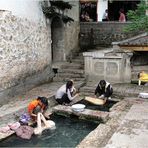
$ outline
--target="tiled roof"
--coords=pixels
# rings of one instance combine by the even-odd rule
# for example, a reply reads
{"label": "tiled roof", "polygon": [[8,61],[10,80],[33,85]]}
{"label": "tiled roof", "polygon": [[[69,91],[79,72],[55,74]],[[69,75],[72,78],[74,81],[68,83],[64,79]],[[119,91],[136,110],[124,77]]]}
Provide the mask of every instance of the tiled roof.
{"label": "tiled roof", "polygon": [[127,39],[119,42],[115,42],[112,44],[116,44],[120,46],[148,46],[148,34],[146,33],[144,34],[142,34],[138,36],[136,36],[132,38]]}

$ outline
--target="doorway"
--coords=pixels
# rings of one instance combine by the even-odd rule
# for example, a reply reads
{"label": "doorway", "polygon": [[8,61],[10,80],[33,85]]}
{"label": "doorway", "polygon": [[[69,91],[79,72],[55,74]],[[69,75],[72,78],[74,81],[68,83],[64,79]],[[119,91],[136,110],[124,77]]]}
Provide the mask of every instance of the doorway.
{"label": "doorway", "polygon": [[110,21],[118,21],[119,19],[119,10],[122,9],[123,9],[126,17],[126,21],[127,19],[127,12],[130,10],[136,10],[137,8],[137,4],[141,3],[140,2],[140,0],[136,0],[138,1],[108,1],[108,13]]}
{"label": "doorway", "polygon": [[52,50],[52,61],[55,62],[59,62],[64,60],[64,27],[62,19],[59,17],[55,17],[52,19],[51,26],[51,36],[52,42],[51,46]]}

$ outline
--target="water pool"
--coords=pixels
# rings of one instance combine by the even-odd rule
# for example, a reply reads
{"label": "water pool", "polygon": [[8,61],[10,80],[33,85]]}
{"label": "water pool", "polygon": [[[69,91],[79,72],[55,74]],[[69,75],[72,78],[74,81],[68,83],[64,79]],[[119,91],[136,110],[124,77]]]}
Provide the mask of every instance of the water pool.
{"label": "water pool", "polygon": [[14,135],[10,137],[5,140],[0,142],[0,146],[3,147],[76,147],[79,143],[79,142],[83,140],[86,135],[87,135],[98,126],[98,124],[90,121],[83,120],[79,120],[76,118],[68,118],[63,116],[55,115],[52,118],[51,116],[52,120],[56,123],[56,129],[51,131],[49,130],[44,131],[41,136],[34,136],[30,139],[32,140],[24,140],[19,138]]}

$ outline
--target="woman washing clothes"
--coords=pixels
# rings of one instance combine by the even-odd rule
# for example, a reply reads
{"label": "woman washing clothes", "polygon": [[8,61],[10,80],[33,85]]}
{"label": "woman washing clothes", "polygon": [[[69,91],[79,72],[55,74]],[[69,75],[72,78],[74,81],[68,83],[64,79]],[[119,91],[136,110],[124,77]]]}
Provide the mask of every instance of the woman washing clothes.
{"label": "woman washing clothes", "polygon": [[110,101],[111,97],[112,93],[113,95],[113,89],[110,83],[104,80],[100,80],[100,81],[98,85],[95,90],[95,96],[99,95],[98,96],[99,99],[103,99],[108,100],[109,99]]}
{"label": "woman washing clothes", "polygon": [[[41,134],[43,130],[47,129],[51,129],[55,128],[55,123],[53,121],[49,120],[47,121],[45,118],[49,119],[49,116],[46,116],[45,113],[48,107],[48,102],[47,98],[43,97],[38,97],[38,98],[34,100],[31,102],[30,103],[28,106],[28,111],[33,121],[37,122],[37,126],[34,130],[34,134],[39,135],[37,134]],[[43,121],[44,125],[42,127],[42,123]]]}
{"label": "woman washing clothes", "polygon": [[48,102],[47,98],[43,97],[38,97],[38,98],[30,102],[28,106],[28,112],[33,121],[37,121],[37,115],[39,112],[43,114],[45,116],[47,117],[45,118],[49,118],[49,117],[45,115],[45,113],[48,107]]}
{"label": "woman washing clothes", "polygon": [[77,96],[79,95],[77,94],[76,93],[76,89],[75,89],[73,80],[69,80],[66,84],[63,85],[57,90],[56,97],[55,97],[57,102],[60,104],[64,104],[64,105],[68,104]]}

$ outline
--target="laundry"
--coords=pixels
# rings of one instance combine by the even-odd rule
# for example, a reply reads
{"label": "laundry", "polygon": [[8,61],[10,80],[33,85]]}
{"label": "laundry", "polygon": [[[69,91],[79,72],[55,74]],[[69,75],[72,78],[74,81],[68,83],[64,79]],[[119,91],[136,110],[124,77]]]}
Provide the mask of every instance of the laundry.
{"label": "laundry", "polygon": [[18,122],[14,122],[16,123],[10,123],[4,127],[1,127],[0,130],[1,133],[8,133],[13,131],[20,127],[20,123]]}
{"label": "laundry", "polygon": [[4,127],[2,127],[0,128],[0,132],[3,133],[7,133],[11,131],[10,127],[8,125]]}
{"label": "laundry", "polygon": [[15,130],[17,136],[23,139],[31,139],[31,135],[32,136],[34,132],[34,128],[26,125],[21,125],[20,127]]}
{"label": "laundry", "polygon": [[[37,126],[34,130],[34,134],[37,135],[43,134],[41,133],[46,129],[55,129],[56,127],[55,128],[55,123],[51,120],[46,120],[44,116],[43,117],[42,113],[38,113],[37,118]],[[43,125],[42,123],[43,120]]]}
{"label": "laundry", "polygon": [[97,98],[89,97],[85,97],[85,100],[93,104],[97,105],[101,105],[105,104],[106,100],[101,99]]}
{"label": "laundry", "polygon": [[18,122],[14,123],[12,123],[8,124],[8,125],[11,130],[15,130],[19,128],[20,127],[20,123]]}

